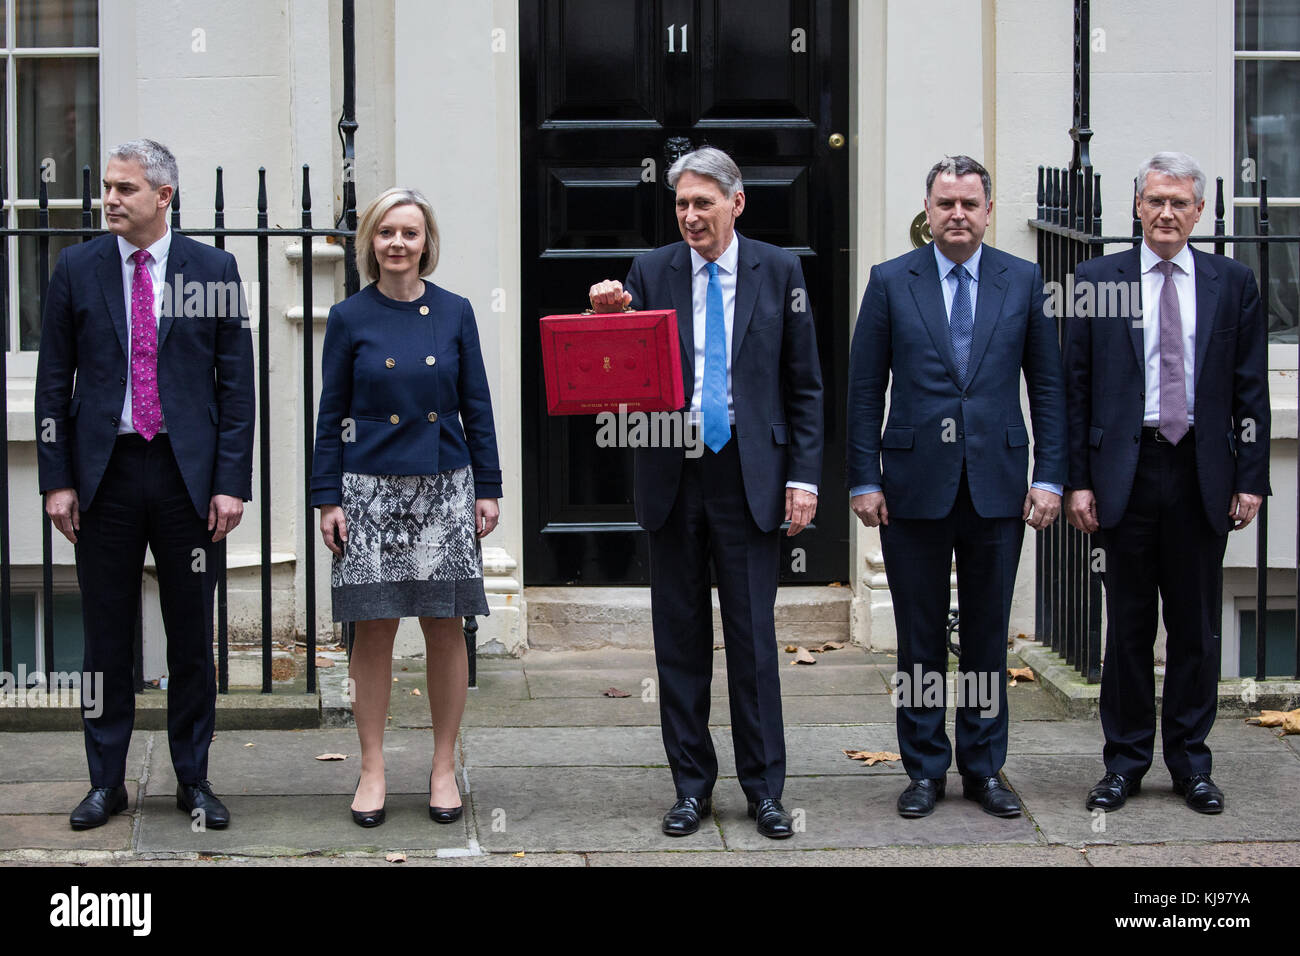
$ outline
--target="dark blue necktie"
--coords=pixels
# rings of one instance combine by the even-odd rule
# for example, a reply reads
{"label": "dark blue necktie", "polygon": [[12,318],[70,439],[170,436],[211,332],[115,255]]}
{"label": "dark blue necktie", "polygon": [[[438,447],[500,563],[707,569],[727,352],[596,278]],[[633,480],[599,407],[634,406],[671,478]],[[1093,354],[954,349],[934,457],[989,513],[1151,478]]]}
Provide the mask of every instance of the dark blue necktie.
{"label": "dark blue necktie", "polygon": [[704,376],[702,392],[702,436],[706,445],[716,454],[725,446],[731,436],[727,408],[727,365],[725,324],[722,292],[716,261],[707,265],[709,276],[706,297],[706,323]]}
{"label": "dark blue necktie", "polygon": [[950,272],[957,277],[958,287],[951,307],[950,326],[951,341],[958,374],[963,386],[966,382],[971,352],[973,333],[973,313],[970,298],[970,274],[963,265],[958,264]]}

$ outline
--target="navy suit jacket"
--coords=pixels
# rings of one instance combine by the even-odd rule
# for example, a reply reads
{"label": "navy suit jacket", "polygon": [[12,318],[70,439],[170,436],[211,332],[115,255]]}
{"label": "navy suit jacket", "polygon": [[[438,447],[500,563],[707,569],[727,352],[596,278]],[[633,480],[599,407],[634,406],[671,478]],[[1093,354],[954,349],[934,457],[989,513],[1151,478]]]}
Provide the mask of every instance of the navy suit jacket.
{"label": "navy suit jacket", "polygon": [[[798,257],[778,247],[741,236],[739,242],[731,357],[735,430],[746,500],[757,527],[767,533],[781,526],[785,515],[785,482],[820,483],[823,445],[823,391],[815,328]],[[695,372],[691,255],[686,242],[680,241],[636,257],[624,284],[634,310],[675,308],[678,320],[685,402],[683,409],[689,411]],[[662,528],[676,500],[685,449],[672,447],[634,449],[634,505],[637,522],[648,531]]]}
{"label": "navy suit jacket", "polygon": [[[251,500],[254,417],[253,356],[245,302],[235,259],[229,254],[173,231],[158,329],[157,378],[162,414],[174,455],[197,513],[206,520],[214,493]],[[39,491],[75,487],[82,512],[91,507],[115,444],[129,376],[128,321],[117,237],[110,234],[64,249],[51,276],[44,312],[35,395]],[[192,283],[199,283],[204,295],[186,294]]]}
{"label": "navy suit jacket", "polygon": [[[1228,511],[1233,493],[1271,494],[1268,476],[1271,418],[1267,383],[1266,330],[1257,283],[1251,270],[1235,260],[1193,249],[1196,303],[1193,418],[1197,473],[1206,517],[1217,534],[1227,534],[1232,524]],[[1123,283],[1136,290],[1124,315],[1069,316],[1066,323],[1065,358],[1069,423],[1069,488],[1093,490],[1101,528],[1117,525],[1126,511],[1137,467],[1145,404],[1145,354],[1142,325],[1140,249],[1134,249],[1082,262],[1074,275],[1076,295],[1093,283]]]}
{"label": "navy suit jacket", "polygon": [[[873,267],[860,309],[850,355],[847,452],[849,486],[881,484],[890,516],[908,519],[946,518],[954,505],[964,461],[972,503],[981,517],[1021,517],[1027,490],[1029,440],[1020,402],[1021,371],[1026,379],[1035,439],[1033,481],[1064,484],[1066,469],[1065,411],[1061,363],[1055,324],[1045,313],[1043,282],[1037,265],[984,244],[981,256],[971,353],[966,384],[959,382],[934,249],[928,245]],[[884,423],[884,394],[891,375],[889,419]]]}
{"label": "navy suit jacket", "polygon": [[328,317],[322,359],[322,386],[313,466],[312,505],[342,504],[342,473],[428,475],[472,465],[476,498],[500,498],[502,483],[489,390],[474,315],[469,300],[425,281],[425,295],[410,303],[384,297],[373,284],[332,307]]}

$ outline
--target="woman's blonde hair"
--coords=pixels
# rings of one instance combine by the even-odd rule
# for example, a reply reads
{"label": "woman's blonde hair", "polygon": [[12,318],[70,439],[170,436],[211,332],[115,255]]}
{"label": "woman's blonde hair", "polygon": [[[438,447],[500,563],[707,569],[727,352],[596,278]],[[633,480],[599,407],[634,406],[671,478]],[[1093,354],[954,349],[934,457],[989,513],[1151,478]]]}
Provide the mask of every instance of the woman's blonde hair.
{"label": "woman's blonde hair", "polygon": [[408,187],[392,187],[381,193],[370,202],[361,214],[357,232],[357,249],[363,272],[370,281],[377,281],[380,274],[379,266],[373,249],[374,236],[381,221],[392,208],[402,205],[414,205],[419,208],[425,221],[426,237],[425,246],[419,262],[419,275],[424,276],[434,271],[438,263],[440,246],[439,235],[433,210],[427,198],[418,190]]}

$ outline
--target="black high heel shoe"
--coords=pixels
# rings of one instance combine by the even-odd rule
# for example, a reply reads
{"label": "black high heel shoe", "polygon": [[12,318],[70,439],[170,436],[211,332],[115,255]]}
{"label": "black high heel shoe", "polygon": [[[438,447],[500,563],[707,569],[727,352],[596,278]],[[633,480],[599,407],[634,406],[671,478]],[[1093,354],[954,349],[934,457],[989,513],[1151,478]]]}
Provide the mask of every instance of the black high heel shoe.
{"label": "black high heel shoe", "polygon": [[[454,808],[442,808],[429,805],[429,817],[435,822],[442,824],[454,823],[462,817],[463,811],[463,804]],[[433,772],[431,770],[429,786],[430,800],[432,799]]]}
{"label": "black high heel shoe", "polygon": [[[384,823],[386,818],[386,809],[382,806],[376,810],[364,811],[351,810],[353,822],[362,827],[369,828],[378,826]],[[354,787],[354,791],[359,787],[360,779],[360,774],[357,783]]]}

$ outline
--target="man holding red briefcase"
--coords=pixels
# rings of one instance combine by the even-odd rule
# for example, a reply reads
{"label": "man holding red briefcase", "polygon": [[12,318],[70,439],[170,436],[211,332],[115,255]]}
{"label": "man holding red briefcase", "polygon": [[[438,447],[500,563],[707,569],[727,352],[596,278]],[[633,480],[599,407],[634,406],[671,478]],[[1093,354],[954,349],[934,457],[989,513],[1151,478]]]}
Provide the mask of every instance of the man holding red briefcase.
{"label": "man holding red briefcase", "polygon": [[776,839],[793,835],[792,819],[780,803],[785,779],[785,754],[774,616],[781,522],[789,521],[788,536],[797,535],[815,516],[823,446],[823,393],[814,326],[799,261],[790,251],[736,234],[735,223],[746,205],[739,168],[726,152],[707,146],[682,156],[668,171],[668,184],[675,189],[677,221],[684,240],[636,257],[624,284],[610,279],[593,285],[588,295],[595,310],[676,309],[687,404],[682,410],[705,443],[703,456],[687,457],[684,446],[634,449],[634,506],[638,524],[649,532],[652,612],[663,738],[676,789],[676,802],[663,818],[663,832],[673,837],[695,833],[708,813],[718,766],[708,726],[713,647],[709,560],[716,571],[726,652],[731,719],[738,778],[761,834]]}

